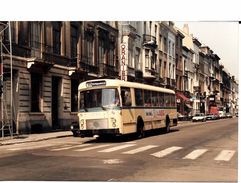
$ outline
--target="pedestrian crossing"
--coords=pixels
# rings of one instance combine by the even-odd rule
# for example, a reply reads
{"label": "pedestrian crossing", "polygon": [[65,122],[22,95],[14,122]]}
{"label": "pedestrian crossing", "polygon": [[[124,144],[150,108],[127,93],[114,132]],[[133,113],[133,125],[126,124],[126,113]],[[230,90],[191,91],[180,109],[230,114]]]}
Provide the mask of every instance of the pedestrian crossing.
{"label": "pedestrian crossing", "polygon": [[[177,146],[172,146],[164,148],[160,146],[156,145],[143,145],[141,146],[135,143],[131,143],[109,144],[98,144],[85,143],[81,144],[74,144],[56,145],[55,147],[51,146],[51,148],[49,144],[44,144],[43,143],[42,148],[46,148],[47,151],[53,152],[70,151],[82,153],[92,151],[100,153],[111,153],[115,152],[118,154],[134,155],[137,154],[144,153],[151,156],[151,157],[159,159],[168,157],[169,156],[176,153],[177,157],[179,154],[177,153],[185,149],[185,153],[186,151],[185,147]],[[213,158],[214,161],[220,161],[227,162],[231,160],[234,156],[236,152],[235,150],[227,149],[219,150],[205,149],[202,148],[198,149],[194,149],[192,150],[182,157],[180,157],[180,159],[187,160],[195,160],[204,156],[207,152],[211,152],[215,153],[214,157]],[[40,145],[38,146],[34,146],[22,147],[22,150],[26,150],[34,149],[42,147]],[[17,147],[15,148],[10,148],[7,150],[11,151],[14,151],[21,150],[21,147]],[[179,153],[182,154],[184,153]]]}

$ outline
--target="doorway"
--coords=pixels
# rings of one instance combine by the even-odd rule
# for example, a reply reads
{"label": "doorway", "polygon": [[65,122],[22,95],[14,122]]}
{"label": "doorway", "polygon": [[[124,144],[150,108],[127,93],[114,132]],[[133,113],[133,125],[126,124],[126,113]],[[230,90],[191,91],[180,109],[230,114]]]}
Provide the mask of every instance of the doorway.
{"label": "doorway", "polygon": [[60,83],[61,79],[60,77],[52,76],[52,104],[51,108],[52,116],[52,129],[55,130],[60,128],[59,117],[59,104],[60,88],[61,90],[60,85],[61,87]]}

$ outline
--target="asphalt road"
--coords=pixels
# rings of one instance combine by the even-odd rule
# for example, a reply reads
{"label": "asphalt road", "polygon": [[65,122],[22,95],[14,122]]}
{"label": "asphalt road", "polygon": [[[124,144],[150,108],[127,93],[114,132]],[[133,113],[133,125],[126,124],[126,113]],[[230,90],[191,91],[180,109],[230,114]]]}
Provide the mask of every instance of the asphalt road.
{"label": "asphalt road", "polygon": [[0,147],[0,180],[3,181],[70,181],[74,180],[79,181],[176,181],[237,181],[238,173],[238,118],[233,118],[214,121],[203,122],[182,124],[177,127],[173,128],[169,134],[165,134],[157,132],[152,133],[148,133],[146,138],[140,139],[136,139],[130,136],[102,140],[68,137],[32,143],[9,145]]}

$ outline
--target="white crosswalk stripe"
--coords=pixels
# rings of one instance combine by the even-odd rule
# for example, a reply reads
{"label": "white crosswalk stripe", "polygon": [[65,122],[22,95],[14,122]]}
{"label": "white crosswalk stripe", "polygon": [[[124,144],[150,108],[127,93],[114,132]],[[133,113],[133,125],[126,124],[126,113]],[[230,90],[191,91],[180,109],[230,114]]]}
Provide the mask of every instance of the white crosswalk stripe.
{"label": "white crosswalk stripe", "polygon": [[44,144],[40,145],[28,146],[24,146],[13,148],[6,149],[11,151],[26,150],[30,150],[39,148],[53,146],[51,144],[47,144],[43,145]]}
{"label": "white crosswalk stripe", "polygon": [[135,144],[126,144],[122,145],[110,148],[99,151],[97,152],[111,152],[126,148],[129,147],[137,145]]}
{"label": "white crosswalk stripe", "polygon": [[195,150],[190,153],[183,158],[184,159],[189,159],[193,160],[198,158],[199,157],[203,154],[207,152],[209,150],[205,149],[198,149],[196,150]]}
{"label": "white crosswalk stripe", "polygon": [[105,147],[110,146],[109,144],[105,145],[100,145],[92,147],[89,147],[81,149],[73,150],[76,151],[82,151],[80,152],[91,150]]}
{"label": "white crosswalk stripe", "polygon": [[81,145],[76,145],[72,146],[74,145],[71,146],[58,148],[52,149],[49,151],[58,151],[71,149],[76,148],[89,146],[92,144],[79,144]]}
{"label": "white crosswalk stripe", "polygon": [[148,145],[143,147],[142,147],[128,151],[121,153],[124,154],[134,154],[148,150],[152,148],[159,147],[155,145]]}
{"label": "white crosswalk stripe", "polygon": [[161,151],[151,154],[153,156],[158,157],[156,158],[161,158],[170,154],[174,152],[183,148],[184,147],[172,146],[174,147],[167,148]]}
{"label": "white crosswalk stripe", "polygon": [[235,151],[231,150],[223,150],[217,155],[219,156],[216,156],[214,160],[219,161],[228,161],[232,158],[235,153]]}

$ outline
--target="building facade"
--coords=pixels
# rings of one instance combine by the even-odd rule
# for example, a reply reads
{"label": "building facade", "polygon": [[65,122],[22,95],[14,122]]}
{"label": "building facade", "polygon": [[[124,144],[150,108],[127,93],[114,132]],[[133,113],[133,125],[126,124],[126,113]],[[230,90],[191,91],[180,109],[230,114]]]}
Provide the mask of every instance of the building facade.
{"label": "building facade", "polygon": [[[11,36],[12,58],[6,50],[1,51],[1,60],[3,67],[3,83],[0,83],[3,88],[2,101],[9,109],[11,94],[10,59],[12,59],[12,64],[13,118],[14,129],[16,133],[30,133],[63,129],[69,129],[70,123],[77,121],[78,99],[77,101],[79,83],[86,80],[100,78],[116,78],[170,88],[176,91],[178,112],[184,116],[191,116],[198,112],[208,113],[211,106],[220,106],[227,112],[236,113],[238,109],[238,83],[219,62],[220,58],[208,46],[204,46],[189,33],[188,25],[185,25],[183,30],[175,27],[172,21],[125,21],[121,22],[111,21],[91,21],[71,22],[67,21],[59,22],[29,22],[23,21],[21,22],[11,22]],[[10,45],[8,30],[1,34],[1,41],[8,49]]]}

